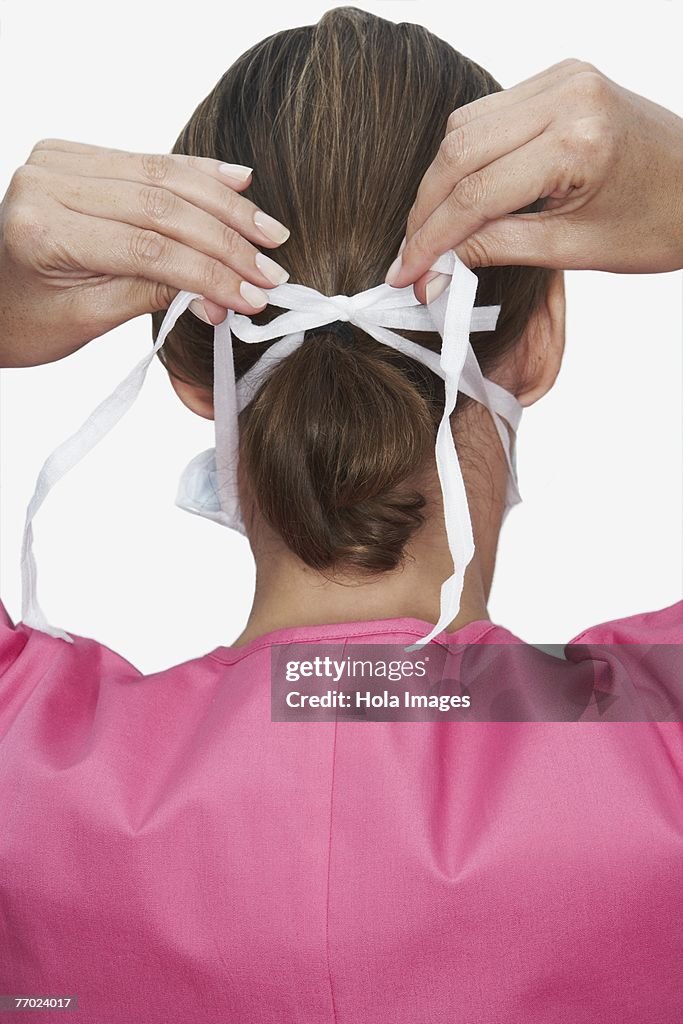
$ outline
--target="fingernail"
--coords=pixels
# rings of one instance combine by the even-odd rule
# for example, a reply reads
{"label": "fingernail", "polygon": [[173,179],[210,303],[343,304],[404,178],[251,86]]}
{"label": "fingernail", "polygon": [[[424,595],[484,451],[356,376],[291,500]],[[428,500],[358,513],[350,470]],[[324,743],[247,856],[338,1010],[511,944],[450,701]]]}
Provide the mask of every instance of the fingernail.
{"label": "fingernail", "polygon": [[204,322],[213,326],[206,313],[202,299],[194,299],[188,307],[194,315]]}
{"label": "fingernail", "polygon": [[254,216],[254,221],[256,225],[269,239],[278,243],[284,242],[290,236],[290,231],[285,226],[275,219],[261,211],[257,211]]}
{"label": "fingernail", "polygon": [[225,163],[221,163],[218,168],[219,172],[238,181],[245,181],[253,171],[253,168],[244,165]]}
{"label": "fingernail", "polygon": [[431,303],[443,293],[448,286],[451,279],[449,275],[439,273],[435,273],[431,278],[427,277],[427,282],[425,291],[427,303]]}
{"label": "fingernail", "polygon": [[242,281],[239,289],[242,296],[248,303],[256,308],[259,308],[267,304],[268,300],[266,293],[259,288],[246,281]]}
{"label": "fingernail", "polygon": [[392,285],[398,276],[402,266],[402,258],[400,253],[393,262],[390,267],[385,278],[385,282],[390,285]]}
{"label": "fingernail", "polygon": [[278,285],[287,281],[289,277],[289,273],[277,263],[265,254],[258,252],[255,258],[255,263],[258,268],[273,284]]}

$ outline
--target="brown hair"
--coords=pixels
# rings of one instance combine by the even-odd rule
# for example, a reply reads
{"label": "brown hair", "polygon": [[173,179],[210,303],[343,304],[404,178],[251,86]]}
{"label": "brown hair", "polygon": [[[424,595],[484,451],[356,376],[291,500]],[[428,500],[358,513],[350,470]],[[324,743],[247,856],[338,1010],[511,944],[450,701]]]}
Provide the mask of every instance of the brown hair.
{"label": "brown hair", "polygon": [[[438,150],[451,111],[501,87],[486,71],[418,24],[392,22],[350,6],[328,10],[317,24],[278,32],[249,49],[229,69],[193,113],[172,150],[254,166],[253,183],[244,194],[291,229],[291,237],[272,254],[290,274],[290,281],[313,287],[325,294],[351,294],[380,284],[400,244],[419,183]],[[407,539],[424,522],[426,498],[415,482],[433,455],[436,430],[443,411],[443,383],[437,375],[353,327],[353,342],[321,329],[278,366],[240,416],[240,468],[258,512],[302,561],[318,570],[383,572],[400,566]],[[478,269],[477,304],[503,304],[496,332],[472,334],[472,344],[485,376],[516,343],[547,288],[550,273],[536,267]],[[213,329],[188,313],[183,315],[158,354],[163,364],[176,378],[213,390]],[[272,343],[248,344],[234,338],[234,363],[238,379]],[[438,352],[440,335],[406,330],[404,335]],[[283,310],[268,306],[252,320],[265,324]],[[153,314],[155,338],[163,314]],[[461,394],[456,414],[467,404]]]}

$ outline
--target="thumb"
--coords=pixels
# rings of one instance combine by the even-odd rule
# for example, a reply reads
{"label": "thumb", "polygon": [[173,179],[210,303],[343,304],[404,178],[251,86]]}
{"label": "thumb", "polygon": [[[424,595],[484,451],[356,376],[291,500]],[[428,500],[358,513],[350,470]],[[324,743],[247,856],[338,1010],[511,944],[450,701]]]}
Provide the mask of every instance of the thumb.
{"label": "thumb", "polygon": [[168,308],[178,289],[140,278],[118,277],[99,282],[81,300],[79,318],[85,322],[87,310],[88,327],[93,336],[99,336],[117,327],[138,316]]}
{"label": "thumb", "polygon": [[[166,310],[180,290],[169,285],[140,278],[118,277],[106,284],[106,301],[101,304],[100,310],[102,315],[111,321],[111,328],[143,314]],[[190,310],[202,320],[212,326],[223,321],[227,313],[226,309],[207,299],[197,299],[191,303]]]}
{"label": "thumb", "polygon": [[[548,214],[511,214],[492,220],[453,248],[465,265],[471,269],[498,266],[530,266],[557,269],[568,269],[571,264],[566,255],[571,251],[570,236],[575,237],[576,231],[568,231],[566,217]],[[414,283],[414,293],[420,303],[427,302],[426,287],[429,281],[440,275],[429,270]]]}
{"label": "thumb", "polygon": [[568,268],[568,258],[570,250],[568,225],[565,217],[557,213],[508,215],[489,222],[454,248],[456,252],[466,265],[471,268],[495,266],[531,266],[558,269]]}

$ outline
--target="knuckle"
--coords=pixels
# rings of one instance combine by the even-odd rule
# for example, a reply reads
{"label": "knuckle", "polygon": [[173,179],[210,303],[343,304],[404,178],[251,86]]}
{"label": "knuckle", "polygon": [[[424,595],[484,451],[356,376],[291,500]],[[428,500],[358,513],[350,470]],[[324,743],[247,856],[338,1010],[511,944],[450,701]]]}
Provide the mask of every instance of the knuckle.
{"label": "knuckle", "polygon": [[163,223],[171,219],[176,209],[177,203],[176,196],[168,189],[156,186],[146,186],[141,189],[140,196],[140,203],[143,214],[151,221],[155,223]]}
{"label": "knuckle", "polygon": [[589,73],[600,74],[597,69],[595,65],[588,61],[582,59],[576,61],[577,69],[580,73]]}
{"label": "knuckle", "polygon": [[221,252],[228,260],[236,257],[242,237],[233,229],[226,225],[222,225],[220,243]]}
{"label": "knuckle", "polygon": [[576,131],[574,142],[575,149],[579,156],[588,162],[592,162],[593,158],[599,153],[600,147],[600,140],[598,135],[593,131],[587,128],[581,128]]}
{"label": "knuckle", "polygon": [[38,211],[25,204],[16,204],[7,211],[3,218],[2,225],[2,235],[4,248],[13,259],[25,259],[30,256],[34,256],[42,249],[46,235],[46,230]]}
{"label": "knuckle", "polygon": [[473,119],[477,116],[481,103],[488,100],[492,94],[486,94],[476,99],[464,104],[451,112],[448,118],[447,125],[447,130],[451,131],[455,129],[461,128],[471,123]]}
{"label": "knuckle", "polygon": [[[239,193],[230,188],[225,188],[225,194],[221,198],[222,214],[232,216],[237,214],[239,206],[246,203],[252,205]],[[258,209],[254,205],[251,211],[252,216]]]}
{"label": "knuckle", "polygon": [[415,264],[421,264],[428,260],[431,262],[433,258],[432,253],[433,248],[428,231],[418,230],[412,237],[404,250],[404,254],[410,250],[409,254],[411,258],[411,262]]}
{"label": "knuckle", "polygon": [[171,302],[175,293],[174,289],[168,285],[158,282],[144,282],[147,288],[149,303],[153,310],[158,311],[167,309]]}
{"label": "knuckle", "polygon": [[172,158],[177,163],[188,168],[193,171],[200,171],[204,170],[202,162],[204,159],[191,154],[172,154]]}
{"label": "knuckle", "polygon": [[449,165],[460,163],[466,158],[467,152],[467,141],[464,126],[455,128],[448,133],[444,138],[441,144],[444,158]]}
{"label": "knuckle", "polygon": [[24,196],[31,191],[35,184],[37,176],[33,167],[28,164],[23,164],[16,169],[11,177],[7,192],[7,198],[15,201]]}
{"label": "knuckle", "polygon": [[609,162],[612,156],[614,147],[614,140],[608,125],[600,119],[595,118],[581,123],[577,130],[575,143],[578,154],[585,162],[594,165],[600,164],[605,160]]}
{"label": "knuckle", "polygon": [[52,158],[50,152],[47,148],[43,149],[36,149],[34,148],[29,155],[26,161],[26,166],[37,167],[46,166]]}
{"label": "knuckle", "polygon": [[458,250],[465,255],[465,261],[469,267],[485,268],[492,265],[492,256],[482,238],[474,235],[465,241]]}
{"label": "knuckle", "polygon": [[34,145],[31,152],[33,152],[54,148],[59,144],[60,140],[49,138],[44,138],[37,141]]}
{"label": "knuckle", "polygon": [[147,264],[163,264],[168,257],[169,243],[167,239],[153,231],[144,229],[140,229],[132,233],[130,241],[130,255],[136,265]]}
{"label": "knuckle", "polygon": [[226,284],[226,269],[218,259],[208,258],[203,262],[201,275],[203,283],[203,292],[217,294]]}
{"label": "knuckle", "polygon": [[567,58],[558,63],[555,67],[560,68],[566,67],[575,72],[579,72],[582,70],[595,70],[593,65],[581,58],[574,57],[570,58]]}
{"label": "knuckle", "polygon": [[562,68],[567,68],[582,64],[583,63],[581,59],[573,57],[569,58],[566,58],[552,66],[557,69]]}
{"label": "knuckle", "polygon": [[141,159],[142,171],[146,178],[153,183],[157,183],[165,181],[169,175],[172,167],[172,162],[170,158],[167,154],[143,154]]}
{"label": "knuckle", "polygon": [[447,132],[451,132],[460,127],[463,123],[462,108],[457,108],[450,113],[447,122]]}
{"label": "knuckle", "polygon": [[596,69],[589,66],[584,66],[573,78],[572,86],[576,94],[593,102],[599,102],[603,100],[606,94],[608,85],[607,81]]}
{"label": "knuckle", "polygon": [[457,131],[453,130],[448,132],[441,141],[434,162],[437,168],[442,171],[448,171],[457,160],[459,140]]}
{"label": "knuckle", "polygon": [[484,179],[481,173],[476,172],[467,176],[457,183],[451,194],[450,200],[458,210],[465,210],[469,211],[480,208],[485,197],[485,184]]}
{"label": "knuckle", "polygon": [[592,163],[601,158],[604,153],[609,149],[609,142],[610,134],[606,119],[594,117],[575,120],[570,132],[562,136],[564,150],[586,162]]}

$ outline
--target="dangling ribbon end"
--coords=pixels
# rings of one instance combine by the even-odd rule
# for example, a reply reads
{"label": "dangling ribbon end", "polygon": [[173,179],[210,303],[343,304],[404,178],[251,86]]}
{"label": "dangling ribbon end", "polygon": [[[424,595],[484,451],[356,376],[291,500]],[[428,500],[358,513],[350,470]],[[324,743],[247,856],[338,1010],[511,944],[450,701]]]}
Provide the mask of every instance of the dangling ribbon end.
{"label": "dangling ribbon end", "polygon": [[50,627],[44,631],[50,635],[58,639],[61,639],[73,645],[75,642],[74,638],[67,633],[55,627]]}
{"label": "dangling ribbon end", "polygon": [[70,644],[75,644],[74,638],[60,628],[47,623],[40,609],[31,613],[29,613],[22,617],[21,624],[31,629],[64,641]]}
{"label": "dangling ribbon end", "polygon": [[429,642],[428,638],[424,638],[415,643],[404,648],[404,653],[412,653],[415,651],[421,651]]}

